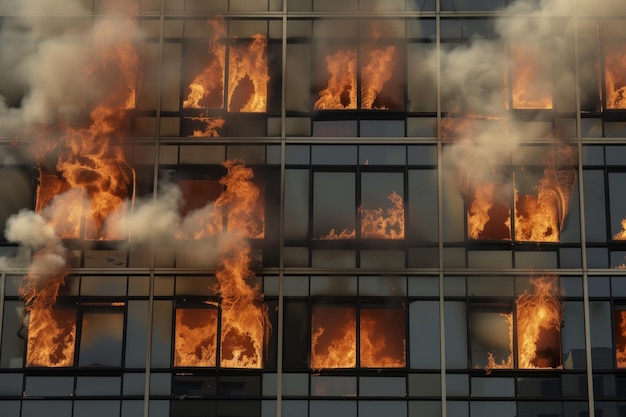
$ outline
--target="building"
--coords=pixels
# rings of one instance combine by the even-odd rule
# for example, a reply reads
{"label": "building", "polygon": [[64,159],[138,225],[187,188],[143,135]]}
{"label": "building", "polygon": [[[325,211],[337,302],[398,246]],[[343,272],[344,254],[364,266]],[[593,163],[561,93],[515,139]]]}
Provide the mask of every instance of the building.
{"label": "building", "polygon": [[619,0],[342,0],[151,0],[111,2],[90,0],[0,2],[0,221],[6,229],[0,244],[0,415],[68,417],[271,417],[275,416],[516,417],[626,416],[626,108],[626,6]]}

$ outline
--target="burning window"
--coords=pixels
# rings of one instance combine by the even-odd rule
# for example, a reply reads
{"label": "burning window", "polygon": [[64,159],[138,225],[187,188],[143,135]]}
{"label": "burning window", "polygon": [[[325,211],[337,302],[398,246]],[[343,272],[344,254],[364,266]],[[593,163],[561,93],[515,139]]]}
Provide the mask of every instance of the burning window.
{"label": "burning window", "polygon": [[[543,150],[544,167],[530,166],[522,166],[514,171],[511,185],[511,177],[495,172],[470,172],[466,168],[461,171],[460,189],[465,193],[467,209],[467,237],[476,240],[509,240],[513,234],[516,241],[542,242],[559,242],[561,230],[568,212],[576,177],[575,168],[576,149],[566,146],[560,146],[552,149]],[[513,223],[511,219],[511,207],[513,207]]]}
{"label": "burning window", "polygon": [[319,47],[317,57],[324,57],[316,60],[315,72],[318,75],[314,84],[314,89],[317,93],[313,106],[313,110],[354,110],[358,109],[397,110],[404,110],[404,78],[402,48],[391,42],[382,40],[392,36],[391,26],[381,22],[374,22],[366,30],[373,35],[361,45],[347,45],[343,47]]}
{"label": "burning window", "polygon": [[[477,304],[471,307],[470,322],[470,329],[472,349],[472,365],[477,368],[494,369],[513,369],[516,364],[518,369],[549,369],[562,367],[561,340],[561,325],[563,314],[562,291],[557,276],[539,276],[530,278],[530,288],[516,298],[514,307],[498,305]],[[516,346],[517,353],[514,357],[514,346]]]}
{"label": "burning window", "polygon": [[509,46],[510,66],[510,74],[507,78],[510,91],[510,104],[507,103],[507,108],[516,109],[553,109],[552,88],[552,78],[551,71],[550,52],[547,48],[537,45],[530,45],[514,44]]}
{"label": "burning window", "polygon": [[[315,237],[322,240],[339,240],[360,238],[365,239],[404,239],[405,235],[404,182],[404,175],[400,173],[363,173],[361,177],[361,205],[355,210],[355,173],[339,173],[315,172],[314,179],[313,231]],[[356,232],[355,224],[359,225],[359,233]]]}
{"label": "burning window", "polygon": [[352,368],[358,367],[367,368],[397,368],[406,366],[406,348],[405,309],[401,306],[375,304],[377,305],[364,305],[358,310],[359,316],[355,307],[347,305],[317,305],[312,308],[311,352],[310,367],[316,369]]}
{"label": "burning window", "polygon": [[[257,317],[258,303],[253,303],[249,305],[238,305],[234,307],[224,306],[230,301],[222,301],[221,306],[218,301],[206,300],[201,304],[176,308],[176,320],[174,354],[174,366],[181,367],[216,367],[219,355],[219,366],[227,368],[262,368],[269,328],[266,322],[257,323],[258,320],[263,320],[263,315]],[[239,315],[234,315],[233,310]]]}
{"label": "burning window", "polygon": [[28,318],[28,329],[26,363],[26,367],[70,367],[74,365],[74,360],[76,336],[76,310],[59,308],[47,309],[31,309]]}
{"label": "burning window", "polygon": [[223,19],[213,18],[207,22],[208,41],[203,46],[189,45],[187,52],[192,64],[187,74],[182,108],[189,110],[184,120],[191,136],[204,137],[220,137],[226,122],[223,116],[225,112],[233,112],[258,113],[267,111],[268,86],[269,80],[267,54],[267,40],[263,34],[254,34],[247,38],[234,37],[228,40]]}

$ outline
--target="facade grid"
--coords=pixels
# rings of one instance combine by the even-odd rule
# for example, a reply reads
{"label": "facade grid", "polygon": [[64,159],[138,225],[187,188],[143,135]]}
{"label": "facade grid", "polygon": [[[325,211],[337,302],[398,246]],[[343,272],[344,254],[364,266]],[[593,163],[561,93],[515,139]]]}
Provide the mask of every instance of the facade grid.
{"label": "facade grid", "polygon": [[626,7],[621,0],[132,0],[68,0],[62,8],[50,0],[0,1],[0,222],[5,233],[0,238],[0,416],[107,417],[318,417],[322,416],[465,417],[626,416],[626,109]]}

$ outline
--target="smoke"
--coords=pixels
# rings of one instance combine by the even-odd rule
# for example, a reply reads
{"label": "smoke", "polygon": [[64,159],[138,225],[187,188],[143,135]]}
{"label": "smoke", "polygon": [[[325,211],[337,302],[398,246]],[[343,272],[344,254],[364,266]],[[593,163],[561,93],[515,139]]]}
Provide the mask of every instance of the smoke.
{"label": "smoke", "polygon": [[[92,13],[91,2],[76,0],[55,1],[51,0],[28,0],[20,1],[0,0],[0,9],[16,11],[16,18],[7,19],[3,27],[3,35],[0,39],[0,135],[11,136],[20,136],[33,127],[60,123],[75,123],[87,116],[91,107],[102,99],[102,95],[112,88],[110,81],[102,78],[102,74],[94,74],[90,60],[94,49],[103,42],[116,42],[122,39],[133,39],[137,34],[134,28],[123,24],[118,11],[103,15],[94,22],[88,15]],[[102,27],[107,27],[108,39],[102,36]],[[72,17],[59,17],[59,9],[63,15]]]}

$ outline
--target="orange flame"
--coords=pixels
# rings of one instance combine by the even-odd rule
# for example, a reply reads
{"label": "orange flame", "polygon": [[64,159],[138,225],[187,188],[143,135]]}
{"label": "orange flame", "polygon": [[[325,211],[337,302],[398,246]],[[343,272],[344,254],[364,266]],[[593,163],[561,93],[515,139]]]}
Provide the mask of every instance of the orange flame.
{"label": "orange flame", "polygon": [[606,103],[607,109],[626,109],[626,51],[623,44],[619,45],[610,45],[605,48],[605,71]]}
{"label": "orange flame", "polygon": [[226,37],[226,33],[223,26],[223,20],[219,18],[213,18],[208,20],[207,24],[210,28],[209,50],[210,58],[210,62],[201,73],[196,76],[189,86],[189,93],[183,103],[184,108],[223,108],[223,94],[225,75],[225,57],[226,49],[221,39]]}
{"label": "orange flame", "polygon": [[390,80],[393,74],[394,62],[396,48],[393,46],[388,46],[383,49],[376,48],[368,50],[369,62],[361,69],[361,109],[387,109],[382,105],[377,105],[375,102],[383,88],[384,83]]}
{"label": "orange flame", "polygon": [[626,218],[624,218],[623,220],[622,218],[621,224],[622,230],[613,236],[613,239],[616,240],[626,240]]}
{"label": "orange flame", "polygon": [[375,368],[397,368],[406,366],[406,343],[404,335],[405,314],[403,309],[396,308],[382,309],[365,308],[360,310],[360,324],[359,329],[360,333],[359,337],[360,343],[360,367]]}
{"label": "orange flame", "polygon": [[314,110],[353,109],[357,108],[356,64],[356,50],[338,50],[332,55],[326,56],[326,65],[330,77],[326,88],[319,92],[319,98],[314,105]]}
{"label": "orange flame", "polygon": [[[312,320],[311,369],[355,368],[357,363],[356,309],[352,307],[318,307],[313,308]],[[406,349],[404,325],[405,321],[404,310],[395,308],[382,309],[365,308],[361,310],[359,329],[359,359],[361,367],[370,368],[394,368],[406,366]]]}
{"label": "orange flame", "polygon": [[[241,43],[231,46],[229,53],[229,65],[228,88],[229,112],[265,112],[267,105],[267,94],[269,77],[266,51],[267,47],[267,41],[263,35],[255,34],[251,43]],[[243,94],[243,99],[237,96]]]}
{"label": "orange flame", "polygon": [[314,307],[312,315],[311,358],[311,369],[352,368],[356,367],[356,310],[352,307],[328,307]]}
{"label": "orange flame", "polygon": [[557,277],[553,276],[531,277],[532,292],[526,291],[516,299],[518,353],[518,365],[520,369],[539,368],[561,368],[560,333],[563,312],[562,301],[563,292],[559,284]]}
{"label": "orange flame", "polygon": [[[222,297],[221,306],[222,319],[220,365],[224,367],[239,368],[262,368],[264,349],[269,338],[270,326],[267,307],[262,301],[262,295],[258,286],[249,284],[255,274],[249,269],[251,250],[247,238],[264,238],[264,212],[259,188],[252,182],[254,176],[252,169],[247,167],[240,161],[228,161],[223,164],[227,169],[227,174],[219,181],[225,188],[213,205],[213,209],[208,213],[201,211],[205,217],[197,219],[199,223],[193,236],[178,235],[177,238],[191,238],[198,239],[220,234],[218,243],[219,263],[216,273],[217,283],[215,290]],[[195,351],[194,343],[181,349],[188,352]],[[227,230],[223,229],[225,218]],[[195,340],[191,335],[190,340]]]}
{"label": "orange flame", "polygon": [[496,200],[494,193],[496,187],[496,183],[492,181],[483,181],[485,182],[473,184],[473,195],[469,198],[471,202],[467,213],[468,235],[469,239],[510,239],[510,210],[507,204],[502,203],[501,198]]}
{"label": "orange flame", "polygon": [[[138,69],[138,58],[129,36],[121,37],[116,33],[119,26],[136,31],[135,10],[128,15],[122,15],[107,19],[96,26],[88,76],[98,76],[98,82],[111,87],[100,104],[90,112],[91,123],[89,127],[76,129],[61,123],[61,136],[56,138],[48,132],[36,141],[36,157],[40,170],[36,209],[40,213],[58,193],[80,189],[84,196],[75,193],[72,198],[68,198],[64,210],[68,216],[56,216],[49,221],[62,238],[109,239],[124,239],[122,224],[109,224],[105,230],[102,225],[112,213],[123,208],[134,191],[135,173],[125,160],[124,151],[120,141],[127,126],[126,109],[133,108]],[[48,164],[49,158],[56,158],[55,167]],[[80,233],[82,218],[85,218],[84,232]]]}
{"label": "orange flame", "polygon": [[205,126],[203,130],[194,130],[191,136],[194,137],[220,137],[219,129],[223,128],[225,123],[225,119],[220,117],[206,117],[202,116],[200,117],[185,117],[185,119],[196,121],[201,123]]}
{"label": "orange flame", "polygon": [[184,366],[195,367],[199,366],[208,367],[216,367],[217,337],[217,309],[183,308],[176,308],[175,349],[174,366]]}
{"label": "orange flame", "polygon": [[553,105],[552,98],[552,83],[550,78],[549,53],[543,49],[537,46],[519,45],[510,45],[511,61],[511,73],[512,109],[552,109]]}
{"label": "orange flame", "polygon": [[[382,208],[374,209],[366,209],[358,208],[361,215],[361,237],[364,239],[403,239],[405,231],[403,198],[397,192],[393,191],[387,198],[393,205],[384,211]],[[345,229],[338,233],[336,229],[332,229],[329,233],[320,237],[319,240],[331,240],[354,239],[356,235],[354,230]]]}
{"label": "orange flame", "polygon": [[403,198],[394,191],[387,197],[393,206],[389,208],[384,213],[382,208],[370,210],[365,209],[361,210],[361,237],[365,239],[404,239],[404,213]]}
{"label": "orange flame", "polygon": [[26,367],[69,367],[73,365],[76,334],[76,311],[68,309],[54,309],[36,308],[29,311],[29,317],[26,363]]}
{"label": "orange flame", "polygon": [[567,214],[575,182],[575,175],[574,166],[576,158],[576,152],[573,147],[561,146],[556,150],[548,152],[546,159],[546,166],[543,177],[539,182],[536,195],[521,195],[515,189],[515,240],[524,241],[558,242],[560,238],[560,232]]}
{"label": "orange flame", "polygon": [[514,365],[513,364],[513,317],[512,313],[500,313],[500,317],[504,319],[506,323],[508,328],[509,344],[509,354],[506,359],[502,359],[500,362],[496,362],[495,356],[493,352],[488,352],[488,362],[485,368],[488,371],[492,369],[512,369]]}
{"label": "orange flame", "polygon": [[626,310],[615,311],[615,324],[616,332],[615,330],[616,340],[616,359],[618,368],[626,368]]}

